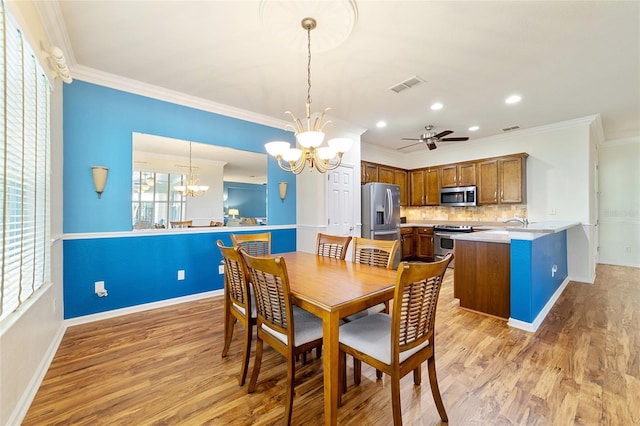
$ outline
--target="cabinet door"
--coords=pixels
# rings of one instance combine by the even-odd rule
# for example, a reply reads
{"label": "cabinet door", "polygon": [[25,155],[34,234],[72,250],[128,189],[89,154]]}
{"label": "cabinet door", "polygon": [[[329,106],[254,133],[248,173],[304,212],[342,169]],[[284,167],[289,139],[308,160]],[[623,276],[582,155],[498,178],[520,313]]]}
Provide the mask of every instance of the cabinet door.
{"label": "cabinet door", "polygon": [[382,167],[378,167],[378,182],[386,183],[389,184],[393,184],[394,182],[394,170],[389,168]]}
{"label": "cabinet door", "polygon": [[478,204],[498,204],[498,160],[481,161],[478,165]]}
{"label": "cabinet door", "polygon": [[446,165],[441,167],[441,187],[454,187],[458,186],[458,168],[456,164],[452,164],[450,165]]}
{"label": "cabinet door", "polygon": [[499,170],[498,172],[500,188],[500,203],[512,203],[517,204],[525,202],[525,171],[523,165],[523,159],[520,157],[510,157],[499,160]]}
{"label": "cabinet door", "polygon": [[431,168],[424,171],[424,180],[425,204],[430,206],[439,205],[439,193],[440,189],[439,168]]}
{"label": "cabinet door", "polygon": [[424,195],[425,193],[423,170],[417,171],[410,171],[410,206],[420,206],[424,205],[425,199]]}
{"label": "cabinet door", "polygon": [[368,163],[362,163],[364,167],[364,176],[362,179],[362,183],[377,182],[378,182],[378,168],[376,165]]}
{"label": "cabinet door", "polygon": [[409,259],[413,258],[414,254],[414,247],[413,228],[406,228],[401,231],[401,244],[402,260]]}
{"label": "cabinet door", "polygon": [[403,170],[394,170],[394,177],[393,182],[400,187],[400,205],[406,208],[408,201],[408,193],[407,176],[407,172]]}
{"label": "cabinet door", "polygon": [[470,163],[466,164],[462,164],[458,165],[458,186],[471,186],[476,185],[476,172],[475,163]]}
{"label": "cabinet door", "polygon": [[434,259],[434,247],[433,228],[417,228],[415,236],[416,236],[416,257],[422,260],[433,261]]}

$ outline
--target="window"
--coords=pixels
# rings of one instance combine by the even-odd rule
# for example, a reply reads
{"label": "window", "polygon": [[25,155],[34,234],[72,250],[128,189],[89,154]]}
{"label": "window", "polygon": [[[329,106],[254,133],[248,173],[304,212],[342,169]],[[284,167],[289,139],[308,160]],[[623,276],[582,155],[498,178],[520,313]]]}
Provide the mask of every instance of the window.
{"label": "window", "polygon": [[132,217],[134,229],[161,228],[167,228],[170,221],[184,221],[186,217],[186,199],[173,189],[176,185],[180,185],[187,181],[187,176],[182,174],[145,171],[135,170],[132,177],[133,186],[132,191]]}
{"label": "window", "polygon": [[49,216],[50,168],[49,113],[50,85],[32,50],[9,15],[4,2],[0,2],[0,35],[3,49],[0,55],[0,90],[3,96],[3,104],[0,110],[1,127],[0,132],[0,214],[2,220],[0,227],[0,320],[7,317],[46,283],[50,282],[50,231]]}

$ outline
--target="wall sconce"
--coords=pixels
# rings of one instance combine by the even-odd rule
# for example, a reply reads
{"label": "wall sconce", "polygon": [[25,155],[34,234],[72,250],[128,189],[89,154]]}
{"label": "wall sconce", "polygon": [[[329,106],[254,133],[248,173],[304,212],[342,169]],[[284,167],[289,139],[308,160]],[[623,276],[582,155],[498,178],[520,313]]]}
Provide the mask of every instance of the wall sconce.
{"label": "wall sconce", "polygon": [[108,172],[109,168],[102,166],[92,166],[93,180],[94,186],[99,198],[100,198],[106,184]]}
{"label": "wall sconce", "polygon": [[288,183],[286,182],[279,182],[279,195],[281,199],[282,203],[285,200],[288,186]]}

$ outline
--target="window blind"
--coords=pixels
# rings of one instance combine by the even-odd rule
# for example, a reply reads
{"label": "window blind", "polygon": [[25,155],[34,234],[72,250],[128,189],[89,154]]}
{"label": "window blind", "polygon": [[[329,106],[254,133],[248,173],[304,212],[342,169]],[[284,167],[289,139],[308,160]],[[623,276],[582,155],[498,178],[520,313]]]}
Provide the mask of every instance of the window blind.
{"label": "window blind", "polygon": [[4,2],[0,2],[0,21],[2,49],[0,60],[0,89],[3,101],[0,111],[0,168],[0,215],[2,219],[0,226],[0,321],[14,312],[42,286],[50,281],[50,225],[49,220],[50,150],[50,86],[40,64],[9,13]]}

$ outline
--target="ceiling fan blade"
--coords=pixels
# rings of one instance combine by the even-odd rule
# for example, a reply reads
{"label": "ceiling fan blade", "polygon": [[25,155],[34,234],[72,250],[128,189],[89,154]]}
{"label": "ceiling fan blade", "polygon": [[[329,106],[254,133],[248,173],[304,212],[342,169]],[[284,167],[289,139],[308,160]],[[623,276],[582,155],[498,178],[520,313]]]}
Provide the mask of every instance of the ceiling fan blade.
{"label": "ceiling fan blade", "polygon": [[409,138],[403,138],[400,140],[409,140],[420,141],[423,139]]}
{"label": "ceiling fan blade", "polygon": [[469,140],[469,137],[454,137],[450,138],[444,138],[439,140],[442,141],[446,141],[444,142],[451,141],[465,141]]}
{"label": "ceiling fan blade", "polygon": [[454,132],[451,130],[446,130],[444,131],[443,131],[434,136],[435,138],[439,139],[452,133]]}
{"label": "ceiling fan blade", "polygon": [[[424,141],[421,141],[419,142],[402,147],[398,148],[397,149],[397,150],[401,150],[418,145],[422,143]],[[416,139],[407,139],[410,140],[418,140]]]}

